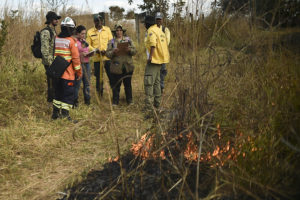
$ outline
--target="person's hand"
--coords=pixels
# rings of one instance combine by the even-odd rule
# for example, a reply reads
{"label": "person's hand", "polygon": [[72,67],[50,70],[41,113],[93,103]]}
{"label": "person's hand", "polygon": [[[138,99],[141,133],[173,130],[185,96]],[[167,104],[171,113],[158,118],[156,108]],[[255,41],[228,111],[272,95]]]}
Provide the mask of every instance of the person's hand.
{"label": "person's hand", "polygon": [[100,55],[105,55],[106,51],[104,50],[103,49],[100,53],[102,54]]}
{"label": "person's hand", "polygon": [[97,48],[96,47],[95,52],[100,54],[100,50]]}
{"label": "person's hand", "polygon": [[152,56],[149,56],[148,60],[147,58],[147,63],[149,63],[150,64],[152,60]]}
{"label": "person's hand", "polygon": [[83,75],[78,76],[77,74],[76,79],[77,81],[81,80],[82,76]]}
{"label": "person's hand", "polygon": [[119,51],[118,47],[117,49],[116,47],[113,51],[113,55],[114,53],[116,55]]}

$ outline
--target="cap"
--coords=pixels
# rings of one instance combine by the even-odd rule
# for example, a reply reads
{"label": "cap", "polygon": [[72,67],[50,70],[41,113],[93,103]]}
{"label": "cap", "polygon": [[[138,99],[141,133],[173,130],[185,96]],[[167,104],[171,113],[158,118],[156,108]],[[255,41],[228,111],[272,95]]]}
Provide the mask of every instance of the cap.
{"label": "cap", "polygon": [[51,23],[52,20],[56,20],[61,19],[61,16],[58,16],[55,12],[51,11],[49,11],[46,16],[46,20],[45,24],[47,24]]}
{"label": "cap", "polygon": [[155,19],[163,19],[163,14],[161,12],[157,12],[155,16]]}
{"label": "cap", "polygon": [[101,14],[99,12],[98,14],[94,14],[93,17],[94,21],[101,20],[103,20],[103,18]]}

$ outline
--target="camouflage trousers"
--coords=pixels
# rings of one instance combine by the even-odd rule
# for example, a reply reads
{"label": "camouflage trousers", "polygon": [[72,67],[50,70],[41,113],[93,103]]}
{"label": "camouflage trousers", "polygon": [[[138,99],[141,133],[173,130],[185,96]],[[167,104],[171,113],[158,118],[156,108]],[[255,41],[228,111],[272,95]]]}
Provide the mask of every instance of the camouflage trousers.
{"label": "camouflage trousers", "polygon": [[156,108],[159,108],[161,100],[161,96],[160,77],[160,71],[162,66],[163,65],[159,64],[148,63],[146,66],[144,78],[144,82],[145,96],[146,94],[145,101],[145,109],[149,111],[152,110],[153,106]]}

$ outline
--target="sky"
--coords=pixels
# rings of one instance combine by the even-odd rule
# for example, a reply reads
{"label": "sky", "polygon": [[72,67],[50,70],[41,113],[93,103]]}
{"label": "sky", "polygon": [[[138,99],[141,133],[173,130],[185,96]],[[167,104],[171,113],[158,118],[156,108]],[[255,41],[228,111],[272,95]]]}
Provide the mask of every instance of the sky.
{"label": "sky", "polygon": [[[135,9],[136,13],[140,11],[137,6],[137,5],[142,3],[144,1],[142,0],[134,0],[132,5],[128,5],[128,0],[67,0],[68,2],[68,6],[72,6],[80,10],[89,10],[93,12],[93,13],[105,11],[109,11],[109,7],[111,6],[115,6],[116,5],[125,9],[125,11],[132,10],[130,9]],[[18,9],[18,5],[22,5],[22,8],[33,9],[39,9],[41,4],[41,0],[0,0],[0,8],[6,7],[4,6],[8,4],[10,8],[14,9]],[[47,0],[42,0],[45,1]]]}
{"label": "sky", "polygon": [[[141,12],[137,5],[142,4],[143,0],[133,0],[133,4],[131,5],[128,4],[128,0],[67,0],[68,2],[68,6],[72,6],[81,11],[91,11],[92,13],[103,12],[108,12],[110,6],[116,6],[116,5],[125,9],[125,12],[132,9],[137,13]],[[10,8],[14,9],[18,9],[18,5],[22,5],[22,9],[26,8],[30,10],[39,10],[41,7],[41,1],[47,1],[45,0],[0,0],[0,8],[4,7],[8,4]],[[203,12],[206,13],[209,11],[210,4],[212,0],[186,0],[186,2],[195,2],[197,1],[205,5],[203,7]],[[171,3],[177,1],[175,0],[170,0]],[[195,6],[190,6],[193,7]]]}

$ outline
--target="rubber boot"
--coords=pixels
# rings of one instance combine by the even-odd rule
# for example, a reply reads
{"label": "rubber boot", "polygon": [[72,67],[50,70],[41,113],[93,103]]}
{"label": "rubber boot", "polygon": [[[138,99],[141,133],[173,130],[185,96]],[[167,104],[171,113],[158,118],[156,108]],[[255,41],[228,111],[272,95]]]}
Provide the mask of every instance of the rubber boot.
{"label": "rubber boot", "polygon": [[74,101],[74,103],[72,107],[73,109],[77,108],[79,104],[78,99],[77,97]]}
{"label": "rubber boot", "polygon": [[60,109],[53,105],[53,110],[52,119],[55,120],[59,118],[60,116]]}
{"label": "rubber boot", "polygon": [[85,99],[84,101],[86,105],[90,105],[90,99]]}
{"label": "rubber boot", "polygon": [[79,122],[76,120],[72,120],[72,119],[69,114],[69,110],[63,109],[62,108],[61,115],[63,119],[66,119],[71,122],[75,123]]}

